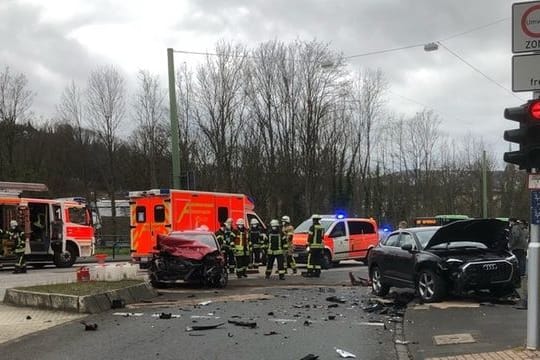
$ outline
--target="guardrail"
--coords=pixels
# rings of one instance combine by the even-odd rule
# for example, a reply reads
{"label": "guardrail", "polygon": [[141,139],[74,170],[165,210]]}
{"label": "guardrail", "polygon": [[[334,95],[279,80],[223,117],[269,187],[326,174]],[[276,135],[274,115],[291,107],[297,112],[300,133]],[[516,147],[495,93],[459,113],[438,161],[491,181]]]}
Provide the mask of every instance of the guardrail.
{"label": "guardrail", "polygon": [[130,249],[131,245],[129,238],[119,235],[99,235],[96,239],[95,254],[102,252],[107,253],[110,248],[111,252],[112,258],[113,260],[118,255],[120,255],[121,249]]}

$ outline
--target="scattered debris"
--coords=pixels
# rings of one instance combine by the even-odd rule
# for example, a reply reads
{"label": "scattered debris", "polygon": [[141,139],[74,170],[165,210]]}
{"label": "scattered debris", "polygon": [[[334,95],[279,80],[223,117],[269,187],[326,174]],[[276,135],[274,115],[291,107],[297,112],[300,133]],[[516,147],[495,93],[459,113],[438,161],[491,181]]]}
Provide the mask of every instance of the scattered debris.
{"label": "scattered debris", "polygon": [[195,325],[187,327],[186,326],[186,331],[188,332],[193,331],[208,330],[215,329],[225,324],[226,323],[220,323],[216,324],[200,325]]}
{"label": "scattered debris", "polygon": [[344,350],[340,349],[336,349],[336,352],[343,358],[356,358],[356,355],[353,354]]}
{"label": "scattered debris", "polygon": [[326,298],[326,301],[338,303],[346,303],[346,300],[344,298],[335,296],[331,296]]}
{"label": "scattered debris", "polygon": [[368,279],[363,278],[359,277],[357,278],[351,273],[353,272],[349,272],[349,277],[351,281],[352,286],[362,286],[367,287],[371,286],[371,281]]}
{"label": "scattered debris", "polygon": [[85,331],[96,331],[98,327],[99,326],[95,323],[91,323],[93,324],[86,323],[84,320],[79,322],[85,326]]}
{"label": "scattered debris", "polygon": [[410,341],[396,339],[394,342],[396,343],[394,344],[397,344],[406,345],[410,343]]}
{"label": "scattered debris", "polygon": [[113,299],[111,305],[111,309],[114,309],[125,308],[126,304],[125,300],[123,299]]}
{"label": "scattered debris", "polygon": [[305,326],[309,326],[313,323],[311,321],[307,320],[305,320],[303,324]]}
{"label": "scattered debris", "polygon": [[199,303],[198,305],[205,306],[210,304],[213,302],[210,300],[206,301],[204,301]]}
{"label": "scattered debris", "polygon": [[268,316],[274,316],[274,312],[272,311],[270,312],[268,312]]}
{"label": "scattered debris", "polygon": [[278,335],[278,333],[274,331],[270,331],[269,333],[264,333],[265,336]]}
{"label": "scattered debris", "polygon": [[193,319],[220,319],[220,317],[218,316],[199,315],[191,315],[190,318]]}
{"label": "scattered debris", "polygon": [[385,330],[386,328],[386,324],[382,322],[379,322],[370,321],[366,322],[358,322],[352,323],[356,325],[374,326],[379,326],[384,328]]}
{"label": "scattered debris", "polygon": [[330,304],[326,307],[329,308],[336,308],[340,306],[337,304]]}
{"label": "scattered debris", "polygon": [[280,323],[295,322],[298,320],[294,319],[284,319],[276,318],[274,319],[269,319],[267,320],[276,322]]}
{"label": "scattered debris", "polygon": [[392,317],[388,319],[389,322],[393,322],[397,323],[402,322],[402,317],[396,316]]}
{"label": "scattered debris", "polygon": [[251,328],[255,328],[257,327],[257,323],[253,321],[234,320],[228,320],[228,324],[229,323],[239,326],[247,327]]}
{"label": "scattered debris", "polygon": [[26,318],[26,320],[30,320],[33,318],[29,315],[27,315]]}
{"label": "scattered debris", "polygon": [[313,355],[314,354],[309,354],[300,359],[301,360],[315,360],[319,359],[319,356]]}
{"label": "scattered debris", "polygon": [[113,313],[113,316],[133,317],[138,317],[143,316],[143,313],[139,313],[125,312],[115,312],[117,313]]}
{"label": "scattered debris", "polygon": [[234,335],[229,332],[227,335],[229,336],[227,337],[233,337]]}
{"label": "scattered debris", "polygon": [[334,315],[328,315],[328,320],[335,320],[336,316]]}
{"label": "scattered debris", "polygon": [[166,319],[179,318],[182,316],[178,314],[166,313],[163,312],[159,314],[153,314],[152,317],[157,317],[160,319]]}

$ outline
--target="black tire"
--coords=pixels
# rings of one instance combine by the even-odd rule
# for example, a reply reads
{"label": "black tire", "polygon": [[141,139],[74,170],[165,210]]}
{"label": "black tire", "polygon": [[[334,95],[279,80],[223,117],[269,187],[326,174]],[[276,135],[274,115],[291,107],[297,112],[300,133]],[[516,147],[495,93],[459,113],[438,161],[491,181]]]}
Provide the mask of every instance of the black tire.
{"label": "black tire", "polygon": [[383,296],[387,295],[391,287],[387,285],[382,282],[382,276],[380,270],[377,266],[373,266],[370,271],[370,278],[372,286],[372,293],[375,295],[379,296]]}
{"label": "black tire", "polygon": [[443,279],[437,274],[433,271],[429,269],[421,269],[417,276],[416,287],[417,292],[422,301],[427,303],[432,302],[437,302],[441,300],[446,294],[447,289]]}
{"label": "black tire", "polygon": [[70,244],[69,243],[66,247],[66,251],[64,252],[58,251],[60,252],[55,252],[54,257],[54,264],[59,268],[67,268],[71,267],[75,263],[77,256],[77,250],[74,245]]}
{"label": "black tire", "polygon": [[326,250],[323,251],[322,259],[322,263],[321,265],[322,269],[330,269],[333,267],[333,263],[331,258],[331,254]]}

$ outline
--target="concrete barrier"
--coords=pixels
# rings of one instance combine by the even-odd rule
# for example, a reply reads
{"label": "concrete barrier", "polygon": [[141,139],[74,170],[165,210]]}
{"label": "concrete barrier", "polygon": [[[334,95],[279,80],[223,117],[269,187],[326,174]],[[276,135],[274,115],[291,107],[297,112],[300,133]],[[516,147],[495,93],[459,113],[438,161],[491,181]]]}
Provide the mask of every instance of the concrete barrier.
{"label": "concrete barrier", "polygon": [[4,303],[17,306],[35,307],[45,309],[49,309],[60,310],[69,312],[88,313],[94,314],[110,310],[113,300],[122,300],[127,304],[133,303],[152,298],[158,295],[156,291],[148,283],[144,282],[133,286],[113,290],[98,294],[83,296],[79,296],[60,294],[52,294],[35,292],[17,289],[7,289],[4,298]]}

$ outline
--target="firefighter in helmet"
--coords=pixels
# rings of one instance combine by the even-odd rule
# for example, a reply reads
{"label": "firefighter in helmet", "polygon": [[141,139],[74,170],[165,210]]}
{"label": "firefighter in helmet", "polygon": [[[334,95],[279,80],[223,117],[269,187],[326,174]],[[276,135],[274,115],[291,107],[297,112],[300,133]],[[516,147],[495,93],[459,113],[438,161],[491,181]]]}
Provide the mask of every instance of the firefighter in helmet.
{"label": "firefighter in helmet", "polygon": [[278,272],[280,281],[285,279],[284,254],[284,247],[285,239],[277,219],[273,219],[270,223],[270,229],[268,235],[267,265],[265,273],[265,278],[269,279],[272,271],[274,260],[277,260]]}
{"label": "firefighter in helmet", "polygon": [[17,262],[14,269],[13,273],[26,273],[25,250],[26,241],[24,233],[19,226],[16,220],[10,220],[10,229],[8,230],[8,234],[9,240],[15,244],[15,253],[17,257]]}
{"label": "firefighter in helmet", "polygon": [[230,217],[224,222],[223,233],[223,247],[222,247],[229,272],[230,274],[234,273],[235,269],[235,259],[233,247],[234,247],[234,233],[232,229],[232,225],[233,221]]}
{"label": "firefighter in helmet", "polygon": [[234,252],[236,264],[236,273],[238,278],[247,277],[247,269],[249,262],[249,255],[251,248],[248,237],[248,233],[243,218],[238,218],[236,222],[236,229],[233,230],[234,235],[233,239],[234,243]]}
{"label": "firefighter in helmet", "polygon": [[321,216],[314,214],[312,217],[313,224],[310,227],[308,233],[308,248],[309,246],[307,265],[307,273],[303,273],[302,275],[308,277],[320,277],[322,261],[323,257],[323,241],[324,227],[320,223]]}
{"label": "firefighter in helmet", "polygon": [[262,257],[262,253],[264,242],[265,244],[264,237],[266,236],[262,230],[259,225],[259,221],[254,217],[250,222],[250,228],[248,234],[248,238],[251,245],[252,251],[250,255],[250,262],[249,264],[250,268],[257,268],[261,265]]}
{"label": "firefighter in helmet", "polygon": [[294,249],[293,246],[293,242],[294,226],[291,224],[290,217],[286,215],[281,217],[282,226],[282,230],[284,234],[286,240],[284,243],[284,260],[286,264],[286,269],[292,269],[293,274],[297,273],[296,263],[293,256]]}

